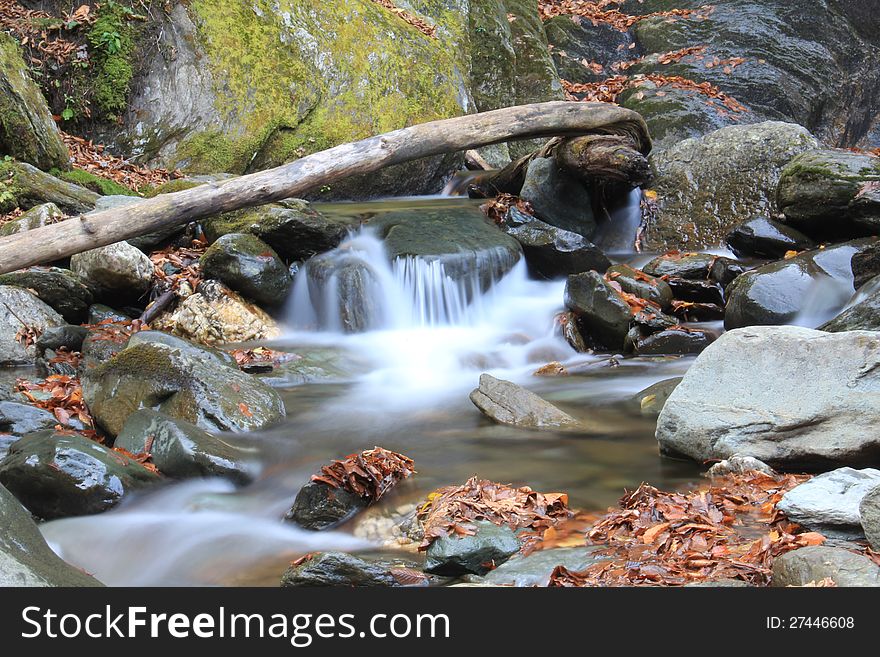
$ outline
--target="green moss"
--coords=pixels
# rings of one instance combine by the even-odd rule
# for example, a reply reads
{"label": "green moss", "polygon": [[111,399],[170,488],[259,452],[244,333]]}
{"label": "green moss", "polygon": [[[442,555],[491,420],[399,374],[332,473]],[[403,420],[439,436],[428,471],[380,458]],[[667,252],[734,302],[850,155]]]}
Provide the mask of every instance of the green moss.
{"label": "green moss", "polygon": [[12,166],[13,160],[3,157],[0,161],[0,213],[7,213],[19,207],[19,198],[23,192],[16,180],[16,169]]}
{"label": "green moss", "polygon": [[136,192],[129,188],[106,178],[100,177],[80,169],[75,169],[65,172],[53,169],[48,173],[65,181],[82,186],[94,192],[105,196],[116,195],[139,196]]}
{"label": "green moss", "polygon": [[161,194],[173,193],[193,188],[205,184],[191,179],[181,178],[164,183],[145,192],[146,198],[151,198]]}
{"label": "green moss", "polygon": [[179,150],[179,162],[193,172],[225,171],[235,173],[271,166],[332,146],[412,124],[461,114],[456,76],[467,73],[460,48],[449,48],[449,40],[463,38],[463,17],[442,8],[443,2],[421,2],[437,14],[449,35],[446,39],[432,39],[370,0],[342,0],[330,3],[320,0],[258,0],[245,4],[214,0],[192,0],[190,7],[217,81],[226,88],[217,93],[217,108],[224,124],[243,126],[238,137],[220,131],[197,134],[185,142]]}
{"label": "green moss", "polygon": [[134,50],[134,30],[126,18],[131,11],[115,1],[111,0],[100,6],[96,20],[87,36],[94,59],[94,65],[89,74],[94,84],[94,101],[100,111],[109,117],[119,114],[125,109],[133,71],[131,60]]}

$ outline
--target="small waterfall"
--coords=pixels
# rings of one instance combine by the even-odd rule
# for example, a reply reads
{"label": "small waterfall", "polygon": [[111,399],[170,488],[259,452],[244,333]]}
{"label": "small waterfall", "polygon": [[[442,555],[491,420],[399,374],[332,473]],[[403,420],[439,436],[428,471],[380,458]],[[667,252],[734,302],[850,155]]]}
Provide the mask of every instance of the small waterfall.
{"label": "small waterfall", "polygon": [[642,221],[641,203],[642,191],[639,187],[631,191],[620,206],[611,210],[607,219],[599,224],[592,241],[605,252],[611,254],[632,254],[635,250],[635,240]]}
{"label": "small waterfall", "polygon": [[510,267],[509,254],[501,250],[476,253],[471,251],[440,257],[403,257],[390,261],[379,238],[366,228],[353,235],[333,251],[314,257],[297,273],[286,315],[288,325],[295,330],[356,333],[373,330],[472,324],[480,319],[486,296],[492,294],[492,287]]}

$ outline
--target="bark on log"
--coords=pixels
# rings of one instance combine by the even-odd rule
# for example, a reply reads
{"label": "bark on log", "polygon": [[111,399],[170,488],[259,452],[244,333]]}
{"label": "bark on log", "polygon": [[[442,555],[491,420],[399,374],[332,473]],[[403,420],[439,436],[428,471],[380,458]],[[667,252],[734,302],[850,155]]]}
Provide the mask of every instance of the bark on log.
{"label": "bark on log", "polygon": [[460,151],[518,139],[608,133],[628,135],[643,153],[649,152],[651,145],[646,124],[640,114],[611,104],[557,101],[508,108],[417,125],[323,151],[276,168],[153,198],[142,203],[93,213],[0,239],[0,274],[37,264],[54,261],[77,253],[219,213],[260,205],[296,196],[322,185],[334,183],[348,176],[373,172],[387,166],[452,151]]}

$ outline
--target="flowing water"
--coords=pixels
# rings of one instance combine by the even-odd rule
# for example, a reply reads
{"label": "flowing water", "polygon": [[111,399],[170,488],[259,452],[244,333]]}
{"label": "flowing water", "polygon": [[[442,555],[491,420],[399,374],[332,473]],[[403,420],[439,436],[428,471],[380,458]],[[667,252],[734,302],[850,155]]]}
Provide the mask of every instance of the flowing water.
{"label": "flowing water", "polygon": [[[327,258],[332,266],[354,266],[365,274],[358,289],[370,307],[370,331],[345,333],[347,309],[338,304],[339,286],[349,280],[335,275],[310,279],[309,264],[299,271],[287,309],[287,334],[272,346],[283,350],[331,350],[350,372],[332,383],[295,385],[276,380],[289,412],[285,423],[257,434],[228,436],[229,440],[251,450],[261,470],[256,482],[241,489],[220,481],[186,482],[131,498],[109,514],[46,523],[42,531],[58,553],[112,585],[166,585],[257,584],[276,585],[289,559],[311,550],[362,550],[372,546],[351,528],[313,534],[279,522],[299,488],[325,461],[377,445],[410,455],[419,473],[398,487],[370,514],[380,514],[419,500],[439,486],[462,482],[472,475],[547,491],[568,491],[573,506],[599,511],[615,503],[625,489],[646,481],[661,487],[679,487],[698,479],[700,466],[659,457],[653,433],[655,420],[643,416],[631,396],[657,381],[684,374],[693,358],[616,358],[575,353],[554,331],[554,316],[562,307],[564,281],[531,281],[522,261],[483,294],[476,277],[453,280],[439,262],[405,259],[390,263],[379,240],[367,230],[356,233]],[[586,422],[580,434],[517,430],[485,420],[467,398],[483,372],[518,382]],[[390,202],[326,206],[321,211],[354,217],[413,207],[454,207],[474,202],[463,199],[410,199]],[[568,377],[535,377],[533,371],[550,361],[564,362],[570,373]],[[635,227],[627,235],[606,233],[606,246],[631,243]],[[630,254],[621,258],[643,262],[646,257]],[[633,197],[623,211],[632,215]]]}

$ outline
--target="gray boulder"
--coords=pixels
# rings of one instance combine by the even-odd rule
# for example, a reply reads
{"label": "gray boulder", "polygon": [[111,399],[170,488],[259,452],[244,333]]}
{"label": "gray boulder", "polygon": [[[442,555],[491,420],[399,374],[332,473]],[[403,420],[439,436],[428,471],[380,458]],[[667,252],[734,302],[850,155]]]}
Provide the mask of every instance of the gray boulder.
{"label": "gray boulder", "polygon": [[68,564],[58,557],[47,544],[34,520],[17,499],[4,487],[0,484],[0,587],[89,587],[102,586],[99,582],[89,575]]}
{"label": "gray boulder", "polygon": [[64,217],[64,213],[53,203],[46,203],[33,207],[18,218],[3,224],[0,228],[0,236],[6,236],[24,232],[45,226],[58,221]]}
{"label": "gray boulder", "polygon": [[592,236],[596,229],[596,222],[593,214],[592,203],[588,190],[582,181],[559,167],[554,158],[536,158],[529,163],[524,182],[519,196],[530,203],[539,219],[553,226],[579,234],[588,239]]}
{"label": "gray boulder", "polygon": [[610,349],[615,350],[622,349],[633,318],[633,310],[616,289],[598,272],[588,272],[569,276],[565,290],[565,305],[578,316],[579,324],[593,337]]}
{"label": "gray boulder", "polygon": [[271,306],[279,306],[286,300],[292,281],[288,268],[273,249],[257,237],[244,233],[231,233],[221,237],[209,247],[200,259],[201,269],[205,276],[220,280],[234,290],[262,305]]}
{"label": "gray boulder", "polygon": [[880,486],[876,486],[862,498],[859,508],[859,512],[862,529],[873,550],[880,551]]}
{"label": "gray boulder", "polygon": [[700,355],[665,403],[658,419],[656,434],[662,452],[684,455],[700,461],[728,458],[736,454],[753,456],[774,466],[807,467],[871,463],[880,447],[876,399],[880,388],[880,377],[874,365],[880,357],[880,334],[860,331],[834,334],[796,327],[754,327],[727,332]]}
{"label": "gray boulder", "polygon": [[31,329],[37,336],[49,328],[61,326],[66,323],[62,317],[30,291],[19,287],[0,284],[0,367],[11,365],[33,363],[35,356],[35,344],[29,344],[27,339],[22,338]]}
{"label": "gray boulder", "polygon": [[862,470],[845,467],[821,474],[788,491],[776,506],[790,519],[812,530],[818,531],[826,535],[833,535],[850,538],[861,533],[859,506],[866,494],[876,487],[880,487],[880,470],[866,468]]}
{"label": "gray boulder", "polygon": [[455,535],[436,538],[427,549],[426,555],[425,572],[438,575],[453,576],[468,574],[484,575],[495,566],[499,565],[518,552],[521,546],[517,537],[513,530],[506,526],[499,526],[487,521],[474,521],[475,534],[462,536]]}
{"label": "gray boulder", "polygon": [[[391,587],[400,586],[391,571],[394,566],[393,562],[377,560],[369,560],[350,554],[338,552],[320,552],[308,555],[301,561],[291,564],[282,576],[281,587],[353,587]],[[401,563],[398,567],[410,567]]]}
{"label": "gray boulder", "polygon": [[508,586],[523,587],[546,586],[554,569],[560,565],[573,572],[583,571],[588,567],[607,558],[597,554],[599,548],[591,546],[589,547],[561,548],[535,551],[526,556],[515,556],[506,561],[477,581],[484,584],[495,586]]}
{"label": "gray boulder", "polygon": [[94,295],[78,276],[69,270],[53,267],[34,267],[28,269],[16,271],[8,274],[0,275],[0,285],[13,285],[31,290],[43,301],[61,315],[68,323],[79,324],[85,320]]}
{"label": "gray boulder", "polygon": [[149,258],[142,251],[124,241],[73,255],[71,259],[71,269],[83,280],[95,288],[98,294],[125,301],[135,301],[149,289],[153,273],[153,266]]}
{"label": "gray boulder", "polygon": [[479,387],[470,393],[470,400],[483,414],[498,423],[524,428],[543,429],[578,428],[578,421],[533,393],[511,382],[497,379],[487,374],[481,374]]}
{"label": "gray boulder", "polygon": [[789,251],[801,251],[813,249],[817,246],[812,240],[799,231],[791,227],[764,216],[757,216],[747,220],[736,227],[725,237],[725,241],[733,252],[740,257],[781,258]]}
{"label": "gray boulder", "polygon": [[810,546],[791,551],[775,559],[773,563],[771,587],[784,587],[791,586],[800,587],[829,578],[839,587],[880,587],[880,568],[866,556],[854,553],[842,548],[819,546]]}

